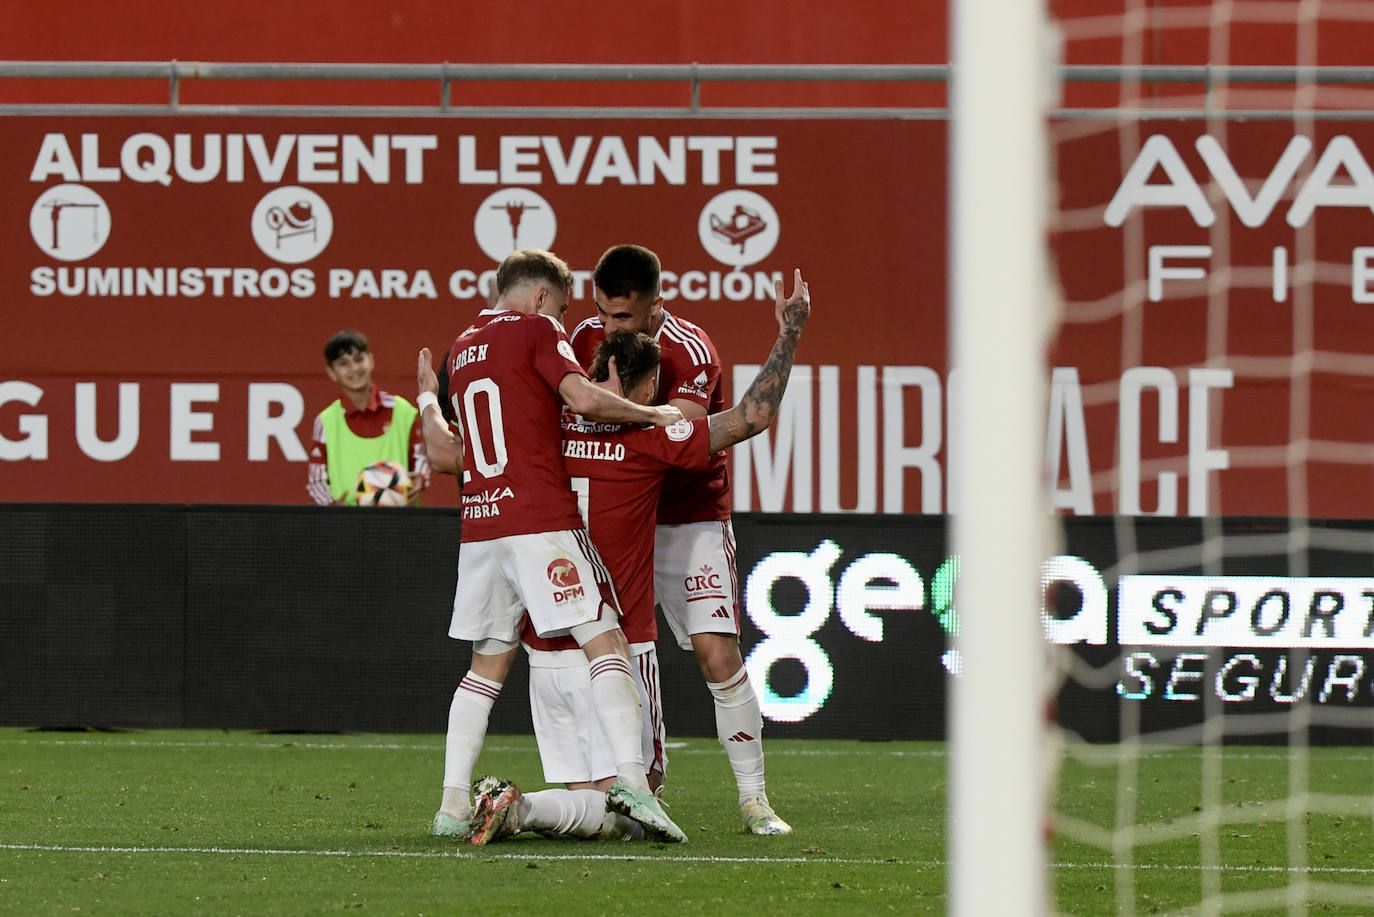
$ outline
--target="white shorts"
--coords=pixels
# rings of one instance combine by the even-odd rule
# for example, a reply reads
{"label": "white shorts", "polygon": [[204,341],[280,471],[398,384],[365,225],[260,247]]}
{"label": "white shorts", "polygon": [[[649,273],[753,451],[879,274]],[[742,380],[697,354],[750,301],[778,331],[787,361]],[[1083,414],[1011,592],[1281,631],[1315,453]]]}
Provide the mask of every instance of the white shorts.
{"label": "white shorts", "polygon": [[596,620],[607,609],[618,619],[619,605],[606,568],[585,530],[567,530],[464,543],[460,545],[457,584],[448,636],[464,640],[496,639],[517,643],[523,614],[527,611],[536,632],[543,636],[565,635],[570,627]]}
{"label": "white shorts", "polygon": [[690,650],[692,634],[717,633],[739,636],[739,610],[735,539],[730,520],[658,526],[656,530],[655,559],[655,591],[656,599],[680,647]]}
{"label": "white shorts", "polygon": [[[530,662],[529,685],[531,715],[546,782],[553,784],[592,782],[618,775],[612,749],[592,706],[588,665],[581,650],[551,652],[530,650],[526,647]],[[656,770],[666,775],[667,761],[657,658],[653,644],[632,644],[631,666],[642,705],[641,736],[646,772]]]}

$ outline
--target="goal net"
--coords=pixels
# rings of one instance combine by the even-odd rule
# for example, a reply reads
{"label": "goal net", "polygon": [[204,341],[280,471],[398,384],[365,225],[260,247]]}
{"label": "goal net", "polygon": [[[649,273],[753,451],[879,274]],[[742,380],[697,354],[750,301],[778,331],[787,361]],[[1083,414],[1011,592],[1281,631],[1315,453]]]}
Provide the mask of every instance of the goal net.
{"label": "goal net", "polygon": [[1374,32],[1374,4],[1343,2],[1060,2],[1052,4],[1064,63],[1059,109],[1049,120],[1051,259],[1060,292],[1048,370],[1048,497],[1063,530],[1044,567],[1044,625],[1062,681],[1057,684],[1047,863],[1050,905],[1060,913],[1374,913],[1374,754],[1374,447],[1374,70],[1363,68]]}

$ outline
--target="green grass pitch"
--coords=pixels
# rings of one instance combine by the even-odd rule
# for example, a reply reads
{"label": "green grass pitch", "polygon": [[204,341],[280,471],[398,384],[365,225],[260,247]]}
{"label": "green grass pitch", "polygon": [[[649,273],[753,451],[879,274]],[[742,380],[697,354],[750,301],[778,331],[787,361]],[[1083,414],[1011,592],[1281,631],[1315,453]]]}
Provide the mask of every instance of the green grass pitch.
{"label": "green grass pitch", "polygon": [[[651,910],[665,914],[946,912],[946,752],[938,743],[774,740],[767,743],[770,797],[797,831],[792,837],[758,838],[741,834],[728,765],[715,740],[690,739],[670,747],[669,811],[690,836],[689,845],[554,841],[531,836],[478,849],[428,835],[442,771],[442,736],[284,735],[213,731],[59,733],[0,728],[0,913],[412,914],[491,913],[610,914]],[[1374,757],[1367,749],[1312,749],[1308,814],[1290,817],[1282,801],[1289,793],[1289,765],[1283,749],[1235,748],[1208,765],[1198,749],[1145,750],[1132,796],[1118,791],[1116,767],[1070,754],[1061,762],[1050,875],[1058,913],[1195,913],[1205,891],[1222,894],[1228,913],[1289,913],[1284,890],[1294,879],[1311,883],[1299,913],[1374,914],[1374,803],[1369,800]],[[543,786],[533,739],[521,736],[492,736],[478,766],[534,789]],[[1110,832],[1123,799],[1132,800],[1140,839],[1127,866],[1114,866]],[[1296,841],[1309,866],[1301,876],[1287,868]],[[1209,766],[1220,777],[1208,806],[1201,776]],[[1198,839],[1218,837],[1219,863]],[[997,863],[987,863],[988,881],[997,881]]]}

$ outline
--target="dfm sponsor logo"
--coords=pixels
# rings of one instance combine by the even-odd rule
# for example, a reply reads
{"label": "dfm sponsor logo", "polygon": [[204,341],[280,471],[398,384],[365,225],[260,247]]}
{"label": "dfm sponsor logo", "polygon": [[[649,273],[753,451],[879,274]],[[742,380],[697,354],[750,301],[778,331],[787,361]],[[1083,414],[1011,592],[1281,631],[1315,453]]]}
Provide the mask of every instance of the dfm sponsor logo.
{"label": "dfm sponsor logo", "polygon": [[563,604],[580,599],[585,595],[585,589],[581,584],[580,577],[574,563],[566,558],[557,558],[547,567],[547,576],[550,583],[554,586],[553,597],[556,604]]}

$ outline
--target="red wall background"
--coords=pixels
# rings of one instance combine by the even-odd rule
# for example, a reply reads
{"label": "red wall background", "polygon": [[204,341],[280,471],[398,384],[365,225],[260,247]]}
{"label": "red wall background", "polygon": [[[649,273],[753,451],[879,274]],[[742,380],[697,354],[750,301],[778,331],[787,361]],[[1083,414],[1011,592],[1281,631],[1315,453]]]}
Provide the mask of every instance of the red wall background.
{"label": "red wall background", "polygon": [[[114,4],[79,0],[65,4],[26,4],[9,10],[0,41],[0,58],[15,60],[131,60],[437,63],[945,63],[949,47],[946,3],[927,0],[649,2],[620,6],[571,0],[534,0],[525,4],[343,1],[328,6],[256,1],[197,7],[160,0]],[[824,129],[820,155],[790,168],[791,226],[802,227],[808,199],[826,219],[789,238],[767,269],[806,268],[817,296],[818,316],[801,358],[840,364],[842,400],[850,397],[856,364],[943,366],[944,202],[936,198],[945,170],[943,126]],[[1367,65],[1374,27],[1358,5],[1344,5],[1317,23],[1300,22],[1298,2],[1264,4],[1264,22],[1213,22],[1211,2],[1055,0],[1067,63]],[[279,338],[231,322],[223,325],[224,347],[241,361],[237,386],[256,373],[299,382],[312,413],[333,388],[315,366],[317,341],[338,325],[356,323],[378,335],[379,382],[408,394],[414,340],[442,347],[450,316],[418,316],[395,304],[348,303],[341,312],[277,315],[289,333]],[[35,189],[25,183],[5,190],[4,247],[24,250],[3,280],[11,326],[1,378],[68,381],[119,356],[100,352],[101,328],[78,324],[83,318],[43,308],[33,319],[22,299],[32,255],[24,221]],[[1310,510],[1319,515],[1374,515],[1369,469],[1359,462],[1312,463],[1308,482],[1298,484],[1282,467],[1267,477],[1241,468],[1226,472],[1226,512],[1282,514],[1294,506],[1291,486],[1311,486]],[[229,103],[433,105],[439,90],[431,83],[251,83],[191,80],[180,87],[182,103]],[[514,82],[456,84],[453,105],[687,105],[686,88],[679,84],[544,84]],[[704,86],[702,100],[711,105],[944,105],[944,85],[742,84]],[[0,499],[120,499],[119,473],[17,465],[1,469]],[[0,80],[0,101],[165,102],[168,86],[160,80]],[[1118,235],[1100,233],[1089,240],[1065,239],[1060,266],[1069,293],[1120,287],[1122,249]],[[1073,145],[1070,199],[1104,204],[1125,168],[1115,133]],[[1085,385],[1117,377],[1120,326],[1073,329],[1060,340],[1055,360],[1081,367]],[[1288,392],[1265,382],[1241,391],[1224,435],[1231,444],[1282,445],[1258,427],[1288,405]],[[1318,382],[1332,397],[1313,408],[1318,434],[1356,444],[1348,418],[1368,416],[1364,381],[1338,375]],[[205,499],[296,501],[304,466],[280,463],[238,472],[234,492],[211,488]],[[1365,329],[1339,279],[1317,290],[1325,310],[1317,339],[1339,341],[1341,328]],[[147,341],[164,376],[205,367],[207,341],[183,338]],[[1322,244],[1335,262],[1374,237],[1367,215],[1352,212],[1325,224]],[[748,321],[737,338],[704,318],[728,361],[750,361],[768,322]],[[861,192],[826,170],[838,162],[857,175],[867,157],[882,176],[909,170],[899,194],[875,186]],[[1161,341],[1196,319],[1200,297],[1190,293],[1151,312]],[[1110,456],[1115,436],[1114,405],[1088,410],[1094,453]],[[1066,104],[1117,104],[1121,88],[1110,84],[1064,86]],[[1250,175],[1265,176],[1291,133],[1261,131]],[[189,499],[185,466],[142,466],[148,478],[169,480],[171,500]],[[886,229],[867,237],[853,231],[873,206],[898,208]],[[1259,340],[1293,339],[1285,313],[1256,318]],[[1150,357],[1149,364],[1185,367],[1206,357],[1183,345]],[[1198,94],[1198,86],[1161,84],[1137,87],[1145,100]],[[1161,217],[1147,225],[1170,227],[1144,242],[1205,242]],[[1188,145],[1197,131],[1170,129],[1195,176],[1207,174]],[[656,230],[651,209],[642,207],[625,230],[645,237]],[[1246,242],[1258,254],[1286,240],[1272,227]],[[842,343],[859,332],[876,341],[861,355],[845,357]],[[582,266],[604,246],[599,237],[572,250]],[[0,430],[12,431],[17,410],[0,408]],[[792,149],[804,147],[804,126],[790,129]],[[850,503],[858,483],[846,480],[841,498]],[[113,392],[102,391],[101,411],[113,409]],[[7,142],[26,119],[8,119]],[[32,136],[14,169],[32,159]],[[1251,4],[1228,7],[1242,16],[1257,10]],[[242,446],[226,437],[225,454]],[[920,485],[909,473],[908,494]]]}

